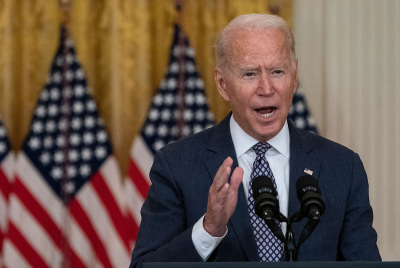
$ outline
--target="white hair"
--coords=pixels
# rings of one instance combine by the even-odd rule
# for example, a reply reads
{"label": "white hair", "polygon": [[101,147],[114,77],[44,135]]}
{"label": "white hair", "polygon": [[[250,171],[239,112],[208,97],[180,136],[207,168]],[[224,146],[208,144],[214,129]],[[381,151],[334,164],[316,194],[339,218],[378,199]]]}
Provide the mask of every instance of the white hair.
{"label": "white hair", "polygon": [[289,46],[291,55],[291,60],[293,65],[295,65],[297,60],[295,50],[295,43],[293,35],[288,26],[286,22],[280,17],[275,15],[267,14],[248,14],[239,16],[234,19],[222,30],[217,38],[215,46],[216,63],[217,67],[221,68],[226,65],[226,51],[228,44],[229,35],[234,32],[240,29],[249,30],[249,31],[254,30],[277,29],[281,30],[285,37],[286,41]]}

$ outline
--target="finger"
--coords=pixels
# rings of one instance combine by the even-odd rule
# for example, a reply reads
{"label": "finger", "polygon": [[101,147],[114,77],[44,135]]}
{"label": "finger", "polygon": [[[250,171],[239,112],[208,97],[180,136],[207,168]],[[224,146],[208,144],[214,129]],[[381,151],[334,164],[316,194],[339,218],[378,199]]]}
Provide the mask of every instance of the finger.
{"label": "finger", "polygon": [[233,162],[232,158],[228,157],[229,158],[226,158],[218,170],[215,177],[213,182],[214,190],[218,191],[222,190],[221,189],[228,181],[231,170],[231,165],[232,167]]}
{"label": "finger", "polygon": [[244,172],[242,168],[240,167],[236,167],[231,177],[231,179],[230,186],[231,190],[237,191],[239,187],[241,182],[242,182]]}
{"label": "finger", "polygon": [[227,195],[228,197],[226,198],[230,201],[227,201],[229,207],[229,204],[232,205],[232,212],[235,209],[237,200],[238,192],[243,176],[244,172],[242,168],[238,167],[234,170],[234,171],[231,177],[230,186],[229,191]]}
{"label": "finger", "polygon": [[242,180],[244,172],[242,168],[238,167],[237,167],[232,174],[230,184],[227,182],[221,189],[217,194],[217,200],[223,202],[225,202],[225,200],[228,194],[232,195],[237,195],[238,189]]}
{"label": "finger", "polygon": [[230,185],[227,183],[226,182],[216,194],[216,202],[222,206],[222,210],[224,206],[223,204],[225,203],[226,199],[226,198],[230,190]]}

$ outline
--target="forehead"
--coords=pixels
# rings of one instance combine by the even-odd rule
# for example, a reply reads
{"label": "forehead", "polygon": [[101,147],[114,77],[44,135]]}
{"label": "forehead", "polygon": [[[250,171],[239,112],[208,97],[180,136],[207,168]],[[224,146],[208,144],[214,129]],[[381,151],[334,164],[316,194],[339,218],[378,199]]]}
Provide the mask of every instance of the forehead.
{"label": "forehead", "polygon": [[230,35],[230,39],[228,43],[227,52],[228,55],[233,56],[233,59],[247,58],[258,57],[263,57],[274,58],[278,57],[282,59],[285,58],[285,59],[290,58],[290,49],[285,37],[281,30],[277,29],[249,30],[243,29],[239,29],[234,32]]}

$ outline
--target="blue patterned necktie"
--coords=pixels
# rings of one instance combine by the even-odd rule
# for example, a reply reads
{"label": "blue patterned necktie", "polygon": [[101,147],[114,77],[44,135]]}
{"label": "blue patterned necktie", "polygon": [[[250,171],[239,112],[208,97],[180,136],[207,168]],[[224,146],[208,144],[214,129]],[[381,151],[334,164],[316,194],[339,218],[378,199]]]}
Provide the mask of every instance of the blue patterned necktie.
{"label": "blue patterned necktie", "polygon": [[248,208],[250,216],[252,227],[253,225],[253,232],[255,236],[259,257],[262,262],[277,262],[281,260],[283,255],[283,249],[281,241],[274,235],[263,220],[257,216],[254,210],[254,200],[253,196],[252,183],[255,178],[263,175],[269,177],[273,182],[275,189],[277,188],[275,180],[272,171],[266,158],[265,154],[271,147],[271,145],[267,143],[262,143],[260,142],[253,146],[253,150],[255,151],[257,155],[253,165],[253,169],[250,178],[250,183],[248,199]]}

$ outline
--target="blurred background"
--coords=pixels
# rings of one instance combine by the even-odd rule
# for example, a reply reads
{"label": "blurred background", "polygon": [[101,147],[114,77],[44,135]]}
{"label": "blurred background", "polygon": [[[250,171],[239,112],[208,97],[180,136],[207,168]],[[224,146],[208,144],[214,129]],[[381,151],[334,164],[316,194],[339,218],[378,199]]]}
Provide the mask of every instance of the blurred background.
{"label": "blurred background", "polygon": [[[24,0],[0,0],[0,117],[5,127],[12,151],[19,151],[28,132],[36,104],[49,74],[52,60],[59,45],[60,24],[66,20],[70,38],[74,41],[77,55],[110,138],[119,171],[123,178],[129,171],[131,147],[146,119],[153,98],[167,70],[169,51],[173,39],[174,23],[179,23],[185,32],[195,53],[196,66],[202,80],[208,104],[217,124],[230,110],[229,105],[218,95],[213,77],[214,59],[213,44],[218,33],[230,20],[239,15],[249,13],[272,13],[281,15],[290,25],[295,35],[297,55],[299,60],[299,91],[307,100],[309,110],[313,116],[320,135],[340,143],[359,153],[369,176],[371,202],[375,214],[374,225],[378,233],[378,245],[384,260],[400,260],[400,46],[400,0],[254,0],[250,1],[236,0],[78,0],[71,1]],[[182,9],[177,8],[178,1]]]}

